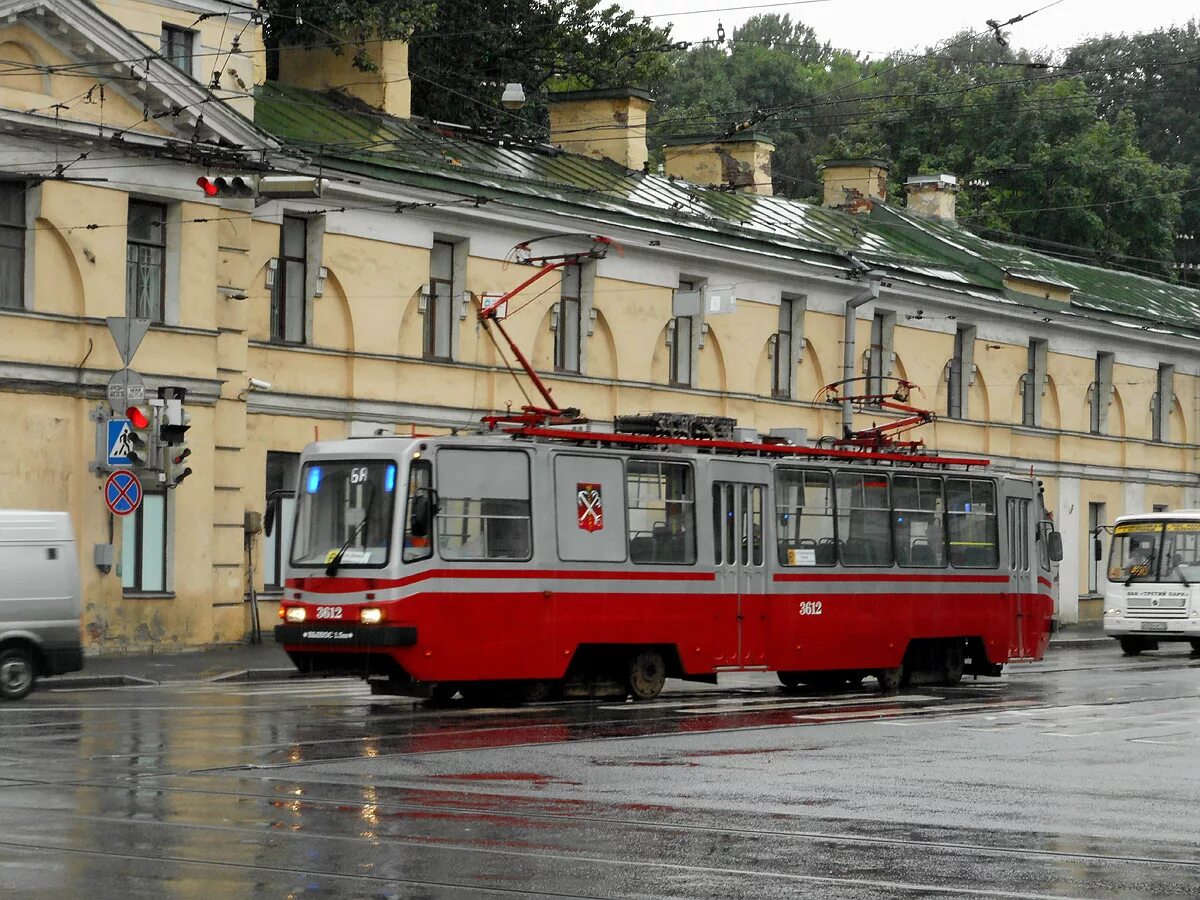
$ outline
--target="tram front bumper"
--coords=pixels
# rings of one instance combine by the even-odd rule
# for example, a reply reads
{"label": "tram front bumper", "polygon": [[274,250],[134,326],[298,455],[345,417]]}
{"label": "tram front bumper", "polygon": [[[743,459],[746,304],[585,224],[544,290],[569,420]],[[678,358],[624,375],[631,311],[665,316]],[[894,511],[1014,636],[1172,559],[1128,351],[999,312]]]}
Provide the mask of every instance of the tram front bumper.
{"label": "tram front bumper", "polygon": [[414,646],[417,641],[417,630],[415,626],[369,626],[324,622],[308,624],[282,624],[274,626],[276,643],[292,646],[341,650],[366,650]]}

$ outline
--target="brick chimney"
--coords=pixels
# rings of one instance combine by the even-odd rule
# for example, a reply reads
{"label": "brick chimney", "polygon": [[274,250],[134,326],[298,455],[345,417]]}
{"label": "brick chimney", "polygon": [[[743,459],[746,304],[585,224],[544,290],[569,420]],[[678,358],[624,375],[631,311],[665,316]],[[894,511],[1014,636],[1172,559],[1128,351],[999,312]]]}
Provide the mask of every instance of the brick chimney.
{"label": "brick chimney", "polygon": [[878,159],[842,159],[827,161],[820,169],[823,185],[823,206],[842,209],[853,213],[869,212],[874,203],[886,201],[889,163]]}
{"label": "brick chimney", "polygon": [[746,132],[731,137],[685,136],[667,139],[664,143],[665,171],[668,176],[674,176],[699,185],[716,185],[729,187],[738,191],[772,196],[771,158],[775,145],[764,136]]}
{"label": "brick chimney", "polygon": [[546,99],[550,121],[550,142],[569,152],[600,159],[610,159],[631,170],[642,170],[647,161],[646,128],[647,114],[653,100],[648,92],[635,88],[612,88],[550,93]]}
{"label": "brick chimney", "polygon": [[408,43],[400,40],[372,40],[365,43],[364,51],[377,66],[373,71],[364,71],[353,66],[356,49],[353,45],[343,46],[341,54],[328,47],[281,47],[278,52],[279,68],[278,80],[284,84],[317,91],[342,90],[387,114],[401,118],[409,118],[411,114],[411,88],[408,76]]}
{"label": "brick chimney", "polygon": [[907,197],[907,209],[913,214],[920,217],[944,221],[954,221],[956,213],[956,195],[960,188],[956,176],[944,172],[939,174],[911,176],[905,181],[905,190]]}

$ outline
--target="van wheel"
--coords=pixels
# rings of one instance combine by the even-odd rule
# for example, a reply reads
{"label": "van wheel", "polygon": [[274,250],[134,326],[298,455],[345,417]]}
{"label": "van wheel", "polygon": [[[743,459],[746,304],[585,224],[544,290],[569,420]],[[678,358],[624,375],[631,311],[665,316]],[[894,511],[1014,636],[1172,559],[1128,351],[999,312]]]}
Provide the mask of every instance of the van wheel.
{"label": "van wheel", "polygon": [[657,696],[664,686],[666,678],[666,666],[661,654],[652,650],[644,650],[635,654],[630,661],[628,670],[627,687],[634,700],[650,700]]}
{"label": "van wheel", "polygon": [[36,677],[32,659],[28,651],[21,648],[10,648],[0,653],[0,698],[12,701],[20,700],[27,696],[33,687]]}

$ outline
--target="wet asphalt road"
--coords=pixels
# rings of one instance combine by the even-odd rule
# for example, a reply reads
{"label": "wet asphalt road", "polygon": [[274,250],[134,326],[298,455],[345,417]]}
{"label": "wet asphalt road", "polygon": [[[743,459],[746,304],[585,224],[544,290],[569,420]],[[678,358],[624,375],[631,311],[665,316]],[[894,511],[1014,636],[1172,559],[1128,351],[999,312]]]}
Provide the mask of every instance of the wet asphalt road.
{"label": "wet asphalt road", "polygon": [[672,682],[656,702],[548,704],[517,709],[433,709],[403,698],[376,698],[353,680],[181,684],[131,688],[37,692],[24,703],[0,706],[0,896],[7,898],[474,897],[485,896],[770,898],[991,897],[1200,897],[1200,662],[1173,648],[1130,660],[1109,649],[1055,650],[1042,664],[1011,667],[1005,677],[881,698],[870,679],[859,692],[783,694],[770,675],[730,675],[719,689]]}

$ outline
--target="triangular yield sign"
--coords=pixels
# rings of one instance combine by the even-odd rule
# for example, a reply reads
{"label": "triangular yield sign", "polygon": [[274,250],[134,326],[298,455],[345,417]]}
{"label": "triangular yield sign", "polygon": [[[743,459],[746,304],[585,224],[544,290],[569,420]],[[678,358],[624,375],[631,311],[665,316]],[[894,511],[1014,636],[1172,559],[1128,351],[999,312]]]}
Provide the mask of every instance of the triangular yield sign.
{"label": "triangular yield sign", "polygon": [[111,317],[106,318],[108,327],[111,332],[119,354],[124,364],[127,368],[149,328],[150,322],[148,318]]}

